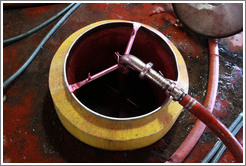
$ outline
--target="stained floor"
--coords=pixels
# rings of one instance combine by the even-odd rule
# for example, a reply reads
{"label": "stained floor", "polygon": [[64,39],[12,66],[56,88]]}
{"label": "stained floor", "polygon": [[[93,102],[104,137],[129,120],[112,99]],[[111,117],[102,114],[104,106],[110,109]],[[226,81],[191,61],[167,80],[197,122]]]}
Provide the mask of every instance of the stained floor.
{"label": "stained floor", "polygon": [[[174,43],[181,53],[186,63],[189,76],[189,93],[199,101],[203,102],[206,92],[208,76],[208,48],[207,39],[194,34],[182,27],[175,26],[176,17],[173,12],[171,4],[147,3],[87,3],[81,5],[58,29],[46,43],[30,66],[3,92],[6,94],[6,100],[3,104],[3,162],[20,163],[26,162],[37,163],[48,163],[67,162],[86,163],[91,162],[95,163],[112,162],[135,162],[139,163],[152,162],[165,162],[179,146],[188,134],[195,122],[196,118],[188,112],[184,110],[181,114],[172,128],[164,137],[152,145],[136,150],[131,151],[115,152],[96,149],[81,142],[68,133],[59,120],[54,108],[50,94],[48,84],[48,78],[51,61],[55,53],[64,40],[76,31],[88,25],[97,21],[112,19],[129,20],[143,23],[153,27],[160,31]],[[243,34],[241,33],[231,37],[219,40],[220,54],[220,68],[219,87],[215,106],[214,114],[228,127],[243,109]],[[11,7],[3,9],[3,40],[25,32],[49,19],[69,4],[44,4],[40,5],[17,7]],[[18,69],[29,57],[43,38],[55,24],[57,20],[45,28],[26,38],[3,47],[3,82]],[[184,162],[192,162],[199,163],[206,155],[217,141],[217,137],[207,128],[198,143]],[[231,154],[226,150],[219,162],[223,162],[227,163],[235,162]],[[241,129],[236,138],[243,144],[243,129]]]}

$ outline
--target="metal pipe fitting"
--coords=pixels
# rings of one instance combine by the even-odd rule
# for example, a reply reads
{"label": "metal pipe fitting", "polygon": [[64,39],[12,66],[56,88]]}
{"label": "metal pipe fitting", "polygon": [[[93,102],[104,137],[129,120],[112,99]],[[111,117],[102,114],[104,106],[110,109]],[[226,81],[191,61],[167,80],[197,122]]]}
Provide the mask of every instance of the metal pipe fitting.
{"label": "metal pipe fitting", "polygon": [[164,89],[166,93],[173,97],[173,100],[177,101],[181,101],[185,96],[185,94],[183,90],[178,88],[177,87],[174,81],[164,78],[164,77],[153,69],[152,68],[153,64],[150,62],[146,64],[134,55],[127,54],[119,57],[119,63],[136,71],[140,72],[140,78],[142,78],[146,77],[154,82],[158,85],[163,89]]}
{"label": "metal pipe fitting", "polygon": [[178,89],[174,82],[165,78],[158,73],[139,59],[136,57],[132,55],[124,55],[120,57],[119,62],[121,64],[131,68],[139,72],[145,71],[145,76],[153,81],[167,91],[165,92],[169,94],[173,97],[173,100],[179,101],[179,103],[197,117],[211,129],[223,142],[228,148],[231,152],[237,161],[238,162],[243,162],[243,149],[241,145],[228,129],[207,109],[189,95],[184,93],[184,91],[180,89]]}

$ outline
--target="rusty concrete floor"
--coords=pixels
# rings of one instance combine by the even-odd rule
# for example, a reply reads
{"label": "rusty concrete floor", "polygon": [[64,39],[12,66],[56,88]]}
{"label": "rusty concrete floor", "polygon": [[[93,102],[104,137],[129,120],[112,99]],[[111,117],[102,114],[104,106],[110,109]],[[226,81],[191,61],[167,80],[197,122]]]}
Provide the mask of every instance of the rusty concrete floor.
{"label": "rusty concrete floor", "polygon": [[[79,141],[66,131],[60,122],[55,111],[49,91],[48,84],[48,79],[49,69],[52,58],[59,47],[66,38],[79,29],[87,25],[101,20],[114,19],[130,20],[143,23],[153,27],[160,31],[172,41],[181,53],[186,63],[188,71],[190,84],[189,93],[199,101],[203,102],[206,93],[208,74],[208,50],[207,39],[196,35],[182,27],[178,27],[174,25],[176,19],[173,13],[171,4],[146,3],[142,4],[124,3],[110,3],[92,4],[82,4],[58,29],[46,43],[30,66],[4,91],[7,98],[3,105],[3,163],[47,163],[70,162],[83,163],[126,162],[130,163],[161,162],[165,162],[184,140],[194,124],[196,118],[187,111],[182,112],[175,124],[167,134],[157,142],[150,146],[136,150],[131,151],[115,152],[97,149],[87,145]],[[241,32],[240,34],[227,38],[219,40],[220,52],[220,68],[219,87],[214,112],[214,114],[228,127],[243,109],[243,45],[242,41],[243,35]],[[69,4],[48,4],[50,5],[33,6],[18,8],[9,8],[3,10],[3,40],[25,32],[47,20]],[[57,20],[48,26],[28,37],[12,44],[4,46],[3,51],[3,82],[18,69],[28,58],[42,39],[57,22]],[[198,143],[184,162],[191,163],[199,163],[207,154],[217,140],[217,137],[207,128]],[[232,155],[226,150],[219,162],[230,163],[235,161]],[[241,129],[236,138],[243,144],[243,129]]]}

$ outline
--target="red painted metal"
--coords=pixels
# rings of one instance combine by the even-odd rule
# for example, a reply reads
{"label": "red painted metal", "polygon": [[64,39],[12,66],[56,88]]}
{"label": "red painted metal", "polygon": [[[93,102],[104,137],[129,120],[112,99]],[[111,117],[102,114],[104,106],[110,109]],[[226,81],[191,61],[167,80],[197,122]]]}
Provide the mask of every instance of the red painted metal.
{"label": "red painted metal", "polygon": [[[89,77],[84,80],[76,83],[75,83],[71,85],[68,85],[68,88],[70,92],[73,92],[78,89],[82,86],[86,84],[103,76],[106,74],[107,74],[114,71],[115,70],[119,68],[119,66],[120,65],[116,64],[112,66],[92,76],[91,77],[89,72],[88,76]],[[140,28],[141,24],[137,23],[133,23],[133,28],[131,36],[130,34],[130,38],[129,40],[124,54],[129,54],[130,52],[134,41],[138,30]],[[119,56],[119,52],[118,54],[116,53],[117,56]]]}
{"label": "red painted metal", "polygon": [[114,65],[96,74],[91,76],[89,72],[88,77],[89,78],[85,78],[87,79],[81,81],[67,86],[67,87],[71,93],[80,88],[80,87],[85,85],[109,73],[114,71],[115,70],[119,68],[119,65],[117,64]]}

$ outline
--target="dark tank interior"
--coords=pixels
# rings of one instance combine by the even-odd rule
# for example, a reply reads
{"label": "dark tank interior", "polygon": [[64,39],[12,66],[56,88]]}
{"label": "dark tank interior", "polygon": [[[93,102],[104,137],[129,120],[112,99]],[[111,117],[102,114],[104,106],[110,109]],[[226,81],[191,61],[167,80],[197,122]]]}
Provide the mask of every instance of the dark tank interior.
{"label": "dark tank interior", "polygon": [[[168,100],[169,96],[165,95],[161,89],[146,79],[140,79],[137,72],[129,69],[127,73],[120,68],[106,75],[83,86],[74,92],[77,99],[87,107],[96,112],[108,116],[118,118],[124,118],[140,116],[155,110],[162,105]],[[68,83],[71,84],[81,81],[87,78],[89,73],[92,75],[116,64],[117,60],[114,53],[118,52],[123,55],[132,32],[132,23],[111,23],[96,27],[86,32],[75,42],[70,51],[66,64],[66,71]],[[178,73],[175,59],[173,53],[163,39],[155,33],[142,26],[138,31],[130,53],[136,56],[146,63],[150,62],[154,63],[153,69],[161,72],[165,77],[173,80],[177,80],[177,73]]]}

